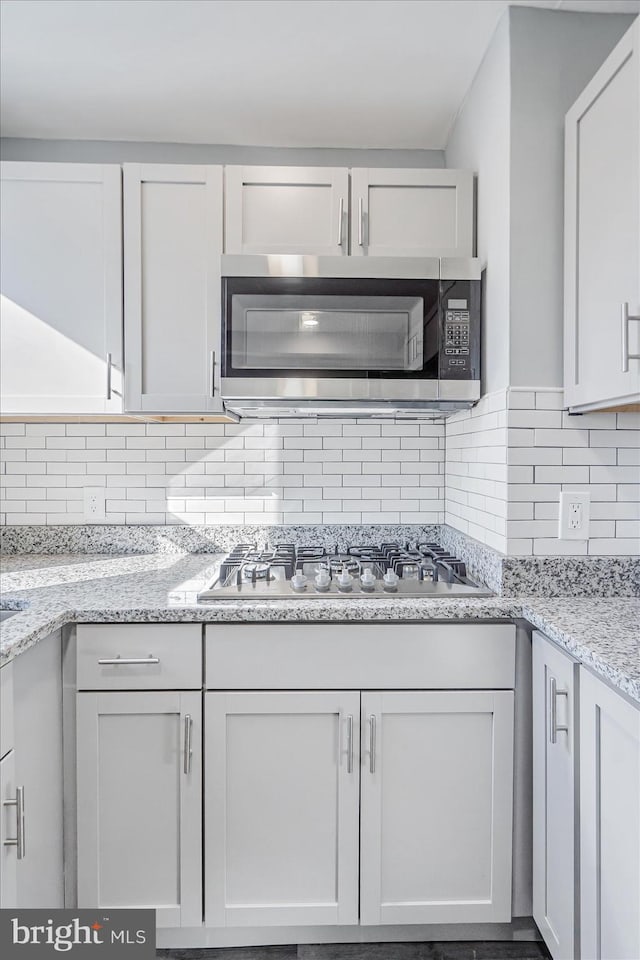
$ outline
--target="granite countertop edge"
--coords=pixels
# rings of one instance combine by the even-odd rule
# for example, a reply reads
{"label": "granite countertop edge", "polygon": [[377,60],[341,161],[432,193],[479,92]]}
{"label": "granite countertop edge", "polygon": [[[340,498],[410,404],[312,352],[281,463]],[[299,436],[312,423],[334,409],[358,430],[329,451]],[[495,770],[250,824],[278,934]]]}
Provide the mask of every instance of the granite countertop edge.
{"label": "granite countertop edge", "polygon": [[[326,600],[212,601],[197,604],[196,593],[212,574],[212,556],[186,562],[187,583],[166,582],[169,571],[154,568],[154,563],[140,564],[140,571],[125,570],[126,580],[117,572],[115,582],[105,577],[99,588],[95,583],[101,573],[89,569],[76,579],[59,580],[39,587],[37,573],[50,574],[55,566],[53,558],[39,558],[40,572],[31,570],[21,578],[19,570],[6,575],[0,600],[0,609],[20,611],[0,624],[0,668],[55,631],[72,623],[120,623],[329,622],[409,622],[505,620],[526,620],[581,663],[640,705],[640,600],[631,598],[576,598],[502,597],[447,599],[382,599]],[[140,599],[151,586],[151,594],[145,601]]]}

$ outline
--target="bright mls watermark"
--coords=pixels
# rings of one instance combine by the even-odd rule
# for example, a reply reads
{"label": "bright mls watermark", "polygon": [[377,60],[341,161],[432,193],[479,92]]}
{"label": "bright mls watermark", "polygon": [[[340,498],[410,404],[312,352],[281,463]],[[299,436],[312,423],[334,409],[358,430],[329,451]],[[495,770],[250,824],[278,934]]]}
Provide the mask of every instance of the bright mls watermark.
{"label": "bright mls watermark", "polygon": [[12,960],[67,956],[80,960],[85,957],[129,957],[133,960],[152,960],[155,956],[155,911],[150,909],[78,910],[22,910],[18,908],[0,910],[0,955]]}

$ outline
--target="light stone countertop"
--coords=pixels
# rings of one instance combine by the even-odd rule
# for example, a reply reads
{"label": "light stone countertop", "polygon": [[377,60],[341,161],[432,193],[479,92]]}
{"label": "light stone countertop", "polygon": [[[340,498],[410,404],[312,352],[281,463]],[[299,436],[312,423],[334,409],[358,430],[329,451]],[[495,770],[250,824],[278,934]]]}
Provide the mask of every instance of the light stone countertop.
{"label": "light stone countertop", "polygon": [[210,554],[102,555],[9,555],[0,562],[0,608],[21,610],[0,624],[0,667],[55,630],[72,622],[159,622],[388,621],[525,619],[595,672],[640,704],[640,600],[631,598],[544,598],[535,597],[467,599],[381,599],[233,601],[197,602],[197,593],[214,578],[220,557]]}

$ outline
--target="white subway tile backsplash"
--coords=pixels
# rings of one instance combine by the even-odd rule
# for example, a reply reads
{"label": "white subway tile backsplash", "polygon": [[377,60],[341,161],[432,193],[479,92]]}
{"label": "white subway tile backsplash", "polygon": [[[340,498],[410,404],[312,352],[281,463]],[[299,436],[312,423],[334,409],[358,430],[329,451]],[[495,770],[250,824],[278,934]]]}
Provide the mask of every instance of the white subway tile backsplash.
{"label": "white subway tile backsplash", "polygon": [[[638,516],[632,512],[640,508],[640,416],[636,414],[593,414],[574,417],[562,412],[563,395],[561,390],[515,390],[497,392],[482,399],[473,412],[453,416],[446,427],[446,522],[494,547],[513,555],[578,554],[603,552],[634,553],[637,549],[632,534]],[[593,505],[590,542],[557,540],[558,497],[561,490],[588,490]],[[493,476],[488,467],[494,459],[489,453],[496,442],[508,467],[508,485],[500,485],[493,496],[482,485],[482,479]],[[493,416],[508,430],[496,431]],[[625,549],[611,547],[620,540]]]}
{"label": "white subway tile backsplash", "polygon": [[[29,522],[82,523],[82,488],[88,484],[106,487],[107,523],[190,523],[286,522],[291,523],[345,522],[400,522],[401,511],[412,516],[411,522],[441,522],[444,512],[444,423],[385,423],[305,420],[298,422],[219,424],[29,424],[4,424],[0,435],[7,444],[2,463],[13,481],[6,483],[6,518],[29,517]],[[401,469],[405,464],[414,472],[403,477]]]}
{"label": "white subway tile backsplash", "polygon": [[[0,434],[6,448],[2,450],[3,516],[6,523],[83,523],[82,489],[86,484],[106,487],[109,523],[365,523],[447,523],[499,550],[517,555],[580,553],[631,553],[637,550],[640,521],[640,416],[633,414],[570,417],[562,413],[562,391],[532,389],[494,392],[470,411],[460,412],[444,422],[298,421],[232,424],[2,424]],[[592,503],[591,541],[558,541],[556,533],[559,490],[589,490]]]}

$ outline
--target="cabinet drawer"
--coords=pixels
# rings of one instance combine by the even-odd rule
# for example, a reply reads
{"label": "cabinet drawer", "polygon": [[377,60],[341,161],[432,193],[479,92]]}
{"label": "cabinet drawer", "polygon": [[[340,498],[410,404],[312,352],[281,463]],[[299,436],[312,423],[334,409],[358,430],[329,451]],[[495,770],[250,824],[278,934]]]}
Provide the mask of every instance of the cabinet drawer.
{"label": "cabinet drawer", "polygon": [[513,688],[515,676],[515,626],[511,624],[401,624],[353,625],[333,624],[309,625],[281,624],[223,624],[206,626],[206,684],[209,689],[481,689]]}
{"label": "cabinet drawer", "polygon": [[[186,689],[200,688],[202,684],[202,628],[197,624],[137,625],[77,625],[77,686],[79,690]],[[121,660],[121,663],[103,663],[108,660]]]}

